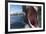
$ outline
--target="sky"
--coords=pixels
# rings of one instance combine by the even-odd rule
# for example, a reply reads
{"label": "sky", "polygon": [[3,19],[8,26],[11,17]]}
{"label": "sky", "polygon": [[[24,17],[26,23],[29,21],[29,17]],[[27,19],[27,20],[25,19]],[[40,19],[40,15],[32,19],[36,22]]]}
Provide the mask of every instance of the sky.
{"label": "sky", "polygon": [[23,11],[22,6],[23,5],[10,5],[10,11],[11,15],[13,13],[21,13]]}

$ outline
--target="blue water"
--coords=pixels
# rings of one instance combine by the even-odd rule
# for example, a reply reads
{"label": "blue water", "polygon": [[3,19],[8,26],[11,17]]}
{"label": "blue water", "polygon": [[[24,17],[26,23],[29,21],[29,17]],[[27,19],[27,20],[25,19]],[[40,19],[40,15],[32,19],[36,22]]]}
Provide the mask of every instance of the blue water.
{"label": "blue water", "polygon": [[24,28],[26,23],[25,18],[24,16],[10,16],[10,23],[11,29],[15,28],[13,29],[18,28]]}

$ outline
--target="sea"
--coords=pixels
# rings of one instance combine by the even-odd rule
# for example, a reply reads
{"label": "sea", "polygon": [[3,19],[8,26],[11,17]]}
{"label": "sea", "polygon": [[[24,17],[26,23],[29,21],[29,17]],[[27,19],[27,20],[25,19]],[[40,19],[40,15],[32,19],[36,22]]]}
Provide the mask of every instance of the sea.
{"label": "sea", "polygon": [[13,29],[25,28],[26,22],[25,16],[10,16],[10,28]]}

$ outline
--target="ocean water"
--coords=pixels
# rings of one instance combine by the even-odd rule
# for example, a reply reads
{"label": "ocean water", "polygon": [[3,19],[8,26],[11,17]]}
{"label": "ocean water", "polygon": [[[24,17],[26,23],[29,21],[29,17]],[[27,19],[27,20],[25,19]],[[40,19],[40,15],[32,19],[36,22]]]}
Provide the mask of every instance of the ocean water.
{"label": "ocean water", "polygon": [[13,29],[24,28],[25,28],[26,21],[25,16],[10,16],[10,28]]}

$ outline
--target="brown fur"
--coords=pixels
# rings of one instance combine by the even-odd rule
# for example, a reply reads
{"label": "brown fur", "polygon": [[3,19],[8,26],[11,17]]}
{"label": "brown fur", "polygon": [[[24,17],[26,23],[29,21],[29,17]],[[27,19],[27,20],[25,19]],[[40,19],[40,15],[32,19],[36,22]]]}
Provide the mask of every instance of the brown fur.
{"label": "brown fur", "polygon": [[32,25],[36,27],[37,27],[38,23],[37,18],[37,13],[35,9],[31,6],[26,9],[27,13],[26,12],[27,18],[29,18]]}

